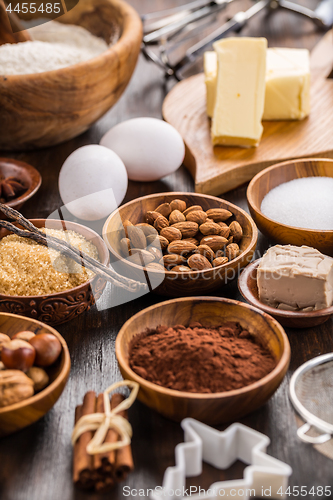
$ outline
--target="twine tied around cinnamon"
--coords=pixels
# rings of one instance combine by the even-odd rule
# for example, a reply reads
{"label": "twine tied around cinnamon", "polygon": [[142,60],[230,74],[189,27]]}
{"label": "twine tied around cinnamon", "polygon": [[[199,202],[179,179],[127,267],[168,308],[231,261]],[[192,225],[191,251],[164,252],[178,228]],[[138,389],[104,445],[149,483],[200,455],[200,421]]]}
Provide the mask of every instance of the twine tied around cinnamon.
{"label": "twine tied around cinnamon", "polygon": [[[95,413],[82,416],[77,422],[74,428],[71,439],[73,446],[82,434],[88,431],[96,431],[93,437],[87,446],[86,450],[88,454],[93,455],[112,451],[121,448],[130,444],[132,435],[132,427],[126,419],[117,413],[126,410],[132,406],[137,396],[139,389],[139,384],[133,381],[125,380],[126,381],[116,382],[106,389],[103,394],[104,398],[104,413]],[[112,411],[111,408],[109,394],[118,388],[126,386],[132,389],[130,395],[116,407]],[[115,429],[119,434],[120,438],[117,442],[111,443],[104,443],[106,435],[109,429]]]}

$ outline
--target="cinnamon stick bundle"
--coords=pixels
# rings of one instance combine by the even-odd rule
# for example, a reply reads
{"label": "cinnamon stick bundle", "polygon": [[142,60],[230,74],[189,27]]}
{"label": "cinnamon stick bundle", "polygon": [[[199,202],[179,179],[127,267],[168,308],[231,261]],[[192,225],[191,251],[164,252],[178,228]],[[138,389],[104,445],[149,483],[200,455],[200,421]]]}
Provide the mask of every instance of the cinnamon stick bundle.
{"label": "cinnamon stick bundle", "polygon": [[[88,454],[86,450],[87,445],[93,436],[93,432],[88,431],[83,433],[74,445],[73,466],[73,481],[79,487],[85,489],[95,489],[95,491],[103,493],[109,491],[118,482],[124,481],[129,473],[134,467],[132,453],[130,445],[105,453],[94,455]],[[103,394],[99,394],[97,398],[95,393],[91,391],[85,395],[82,406],[77,406],[75,414],[75,423],[84,415],[92,413],[104,413],[104,398]],[[119,435],[117,431],[113,429],[109,429],[106,435],[104,443],[116,443],[119,439]],[[115,393],[111,399],[111,410],[117,407],[125,398],[121,394]],[[117,414],[128,419],[127,409]]]}
{"label": "cinnamon stick bundle", "polygon": [[[73,479],[75,484],[80,487],[86,489],[92,488],[94,484],[93,471],[94,473],[93,461],[93,457],[86,452],[86,448],[94,433],[89,431],[81,435],[74,447],[74,454]],[[96,394],[92,391],[88,391],[84,397],[82,405],[77,407],[75,411],[75,423],[83,416],[96,412]]]}

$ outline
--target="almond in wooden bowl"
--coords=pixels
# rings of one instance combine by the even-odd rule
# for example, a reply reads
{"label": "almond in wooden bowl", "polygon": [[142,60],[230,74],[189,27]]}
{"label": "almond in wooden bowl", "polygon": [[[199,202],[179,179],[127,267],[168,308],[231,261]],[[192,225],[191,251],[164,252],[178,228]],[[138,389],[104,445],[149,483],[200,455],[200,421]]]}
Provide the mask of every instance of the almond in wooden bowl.
{"label": "almond in wooden bowl", "polygon": [[44,416],[53,406],[60,396],[66,384],[70,370],[70,358],[68,348],[66,342],[56,330],[49,326],[36,320],[12,314],[0,312],[0,331],[5,333],[11,338],[17,333],[21,331],[30,331],[36,334],[45,333],[51,334],[57,337],[61,344],[62,350],[58,359],[53,365],[46,369],[49,377],[49,384],[43,390],[28,398],[11,405],[0,408],[0,437],[10,434],[23,428],[35,422]]}
{"label": "almond in wooden bowl", "polygon": [[[138,399],[164,416],[173,420],[180,421],[186,417],[192,417],[209,424],[218,424],[235,420],[253,411],[266,402],[279,386],[288,369],[290,357],[290,347],[288,339],[282,327],[275,319],[256,308],[240,302],[216,297],[194,297],[169,300],[150,307],[140,312],[128,320],[121,329],[116,340],[116,354],[120,369],[124,378],[138,382],[140,386]],[[182,325],[187,326],[192,323],[198,322],[207,327],[217,327],[228,321],[237,322],[255,336],[257,342],[267,349],[272,355],[276,362],[275,368],[265,376],[252,384],[238,389],[217,393],[198,393],[178,391],[155,384],[146,380],[133,371],[129,365],[129,348],[131,340],[147,329],[153,329],[161,325],[168,326]]]}
{"label": "almond in wooden bowl", "polygon": [[262,303],[259,299],[259,295],[257,283],[257,269],[261,259],[257,259],[244,269],[238,280],[238,288],[245,300],[251,304],[274,317],[281,325],[292,328],[310,328],[321,324],[328,320],[333,314],[333,306],[326,308],[307,312],[301,311],[289,311],[275,308]]}
{"label": "almond in wooden bowl", "polygon": [[290,244],[300,246],[304,245],[316,248],[324,254],[333,256],[333,230],[318,230],[295,227],[276,221],[264,215],[261,209],[261,205],[264,198],[272,189],[284,183],[297,179],[309,177],[333,177],[333,160],[327,159],[303,159],[288,161],[271,166],[262,171],[255,176],[250,183],[247,190],[247,199],[250,212],[255,222],[262,233],[275,242],[282,244]]}
{"label": "almond in wooden bowl", "polygon": [[[257,229],[252,219],[245,211],[229,202],[216,197],[194,193],[175,192],[155,194],[136,199],[122,206],[107,219],[103,228],[103,238],[111,253],[112,266],[120,273],[143,282],[148,278],[154,291],[159,294],[173,297],[200,294],[216,290],[237,276],[239,271],[249,263],[253,256],[257,240]],[[156,260],[158,264],[166,265],[167,269],[148,266],[144,269],[130,257],[126,257],[123,252],[125,231],[123,224],[127,219],[134,225],[142,224],[148,220],[155,225],[161,216],[164,220],[159,235],[153,234],[146,237],[146,249],[150,249],[152,245],[159,243],[160,248],[164,253],[164,262]],[[209,262],[208,269],[203,269],[205,260],[201,259],[197,267],[188,265],[188,261],[192,254],[201,254],[207,258],[221,257],[224,249],[231,241],[220,235],[205,236],[200,230],[199,224],[204,218],[201,213],[193,216],[198,222],[194,222],[191,213],[205,211],[210,213],[218,222],[209,223],[214,227],[219,227],[224,230],[219,224],[226,224],[220,220],[224,218],[229,224],[236,220],[242,228],[243,234],[239,244],[239,252],[233,252],[233,259],[213,267]],[[171,211],[169,218],[175,209],[191,219],[170,225],[168,219],[161,215],[154,218],[153,213],[157,214],[156,208],[165,204],[169,204]],[[206,251],[195,248],[201,245],[207,245],[213,252]],[[204,227],[205,232],[207,222],[203,222]]]}
{"label": "almond in wooden bowl", "polygon": [[[18,295],[0,294],[0,311],[19,314],[37,319],[51,325],[55,325],[66,322],[89,310],[90,308],[101,295],[106,284],[105,279],[99,276],[93,276],[93,277],[75,287],[58,292],[41,295]],[[82,225],[71,222],[56,220],[34,219],[30,221],[38,228],[43,228],[46,224],[49,229],[63,230],[65,225],[66,230],[71,230],[81,235],[96,247],[100,261],[104,264],[108,264],[109,260],[109,252],[102,238],[91,229]],[[10,234],[8,230],[0,229],[0,239]]]}
{"label": "almond in wooden bowl", "polygon": [[84,132],[115,104],[125,89],[133,73],[140,50],[142,38],[142,26],[140,18],[136,11],[123,0],[80,0],[75,7],[56,20],[68,24],[76,24],[85,28],[94,35],[101,37],[109,44],[115,26],[120,35],[117,41],[107,50],[98,56],[83,62],[57,70],[25,75],[0,75],[0,150],[17,150],[38,148],[54,145],[70,139]]}

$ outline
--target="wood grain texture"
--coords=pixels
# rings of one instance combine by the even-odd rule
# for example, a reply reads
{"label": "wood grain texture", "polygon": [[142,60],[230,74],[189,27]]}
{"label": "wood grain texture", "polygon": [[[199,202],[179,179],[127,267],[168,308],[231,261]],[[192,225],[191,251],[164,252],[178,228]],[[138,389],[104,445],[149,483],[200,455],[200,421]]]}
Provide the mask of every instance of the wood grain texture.
{"label": "wood grain texture", "polygon": [[[5,295],[0,293],[0,312],[15,313],[34,318],[50,325],[57,325],[71,320],[90,309],[90,308],[101,295],[106,284],[106,280],[100,276],[94,276],[92,279],[74,288],[60,292],[47,295],[25,296],[15,296]],[[103,264],[109,264],[109,253],[104,242],[100,236],[87,227],[70,222],[59,220],[54,220],[48,219],[46,224],[45,219],[32,219],[31,222],[38,228],[45,227],[62,230],[65,228],[71,230],[83,235],[86,239],[96,246],[100,259]],[[6,229],[0,229],[0,238],[10,234]]]}
{"label": "wood grain texture", "polygon": [[261,203],[266,194],[272,189],[283,183],[299,178],[317,176],[333,177],[333,160],[327,159],[317,159],[305,160],[301,160],[289,161],[278,164],[266,169],[255,176],[249,184],[247,192],[248,205],[253,218],[261,231],[268,237],[277,242],[282,244],[305,245],[316,248],[325,254],[333,256],[333,230],[311,230],[289,226],[275,221],[265,216],[261,211]]}
{"label": "wood grain texture", "polygon": [[163,117],[180,132],[186,145],[186,155],[184,163],[195,179],[195,188],[196,192],[218,195],[249,181],[259,171],[277,162],[299,157],[326,157],[333,158],[333,80],[326,79],[333,64],[332,30],[324,38],[315,49],[311,57],[312,72],[311,95],[311,112],[309,117],[301,121],[263,121],[264,131],[259,147],[246,149],[233,147],[211,146],[210,121],[206,114],[206,92],[203,74],[198,74],[178,83],[167,96],[163,104]]}
{"label": "wood grain texture", "polygon": [[259,296],[257,284],[257,269],[260,262],[260,258],[255,261],[250,263],[247,267],[241,274],[238,280],[238,288],[245,300],[254,306],[262,310],[276,319],[282,326],[293,328],[310,328],[321,324],[328,320],[333,314],[333,306],[316,311],[306,312],[299,312],[279,310],[262,303],[259,299]]}
{"label": "wood grain texture", "polygon": [[115,104],[128,84],[136,64],[141,42],[142,32],[141,22],[138,15],[131,7],[121,0],[81,0],[76,7],[57,20],[61,22],[81,25],[97,35],[105,38],[108,43],[110,39],[110,27],[118,26],[121,33],[119,40],[106,51],[93,59],[59,70],[36,74],[22,75],[0,75],[0,149],[9,150],[18,150],[44,147],[60,143],[80,134],[86,130]]}
{"label": "wood grain texture", "polygon": [[68,348],[66,343],[62,336],[54,329],[34,319],[30,319],[17,315],[0,312],[0,331],[11,337],[20,331],[31,331],[36,334],[43,333],[49,333],[54,335],[58,338],[62,345],[62,351],[59,359],[53,366],[46,369],[50,378],[50,384],[44,389],[30,398],[6,407],[0,408],[0,437],[5,436],[21,429],[35,422],[45,415],[53,406],[60,396],[64,388],[68,378],[70,369],[70,358]]}
{"label": "wood grain texture", "polygon": [[[133,301],[110,308],[106,305],[119,296],[119,290],[108,284],[98,306],[57,328],[68,344],[72,363],[69,380],[59,400],[44,418],[23,430],[0,440],[0,500],[98,500],[105,497],[92,493],[81,492],[74,488],[72,480],[72,450],[70,439],[74,423],[75,406],[81,404],[85,393],[90,390],[100,393],[112,383],[122,379],[115,355],[115,342],[119,331],[125,322],[141,310],[164,300],[162,296],[147,294]],[[290,488],[304,486],[308,492],[314,486],[314,494],[303,498],[315,499],[317,486],[332,487],[332,462],[296,437],[297,423],[294,411],[288,397],[288,385],[292,374],[302,363],[315,356],[333,351],[333,318],[319,326],[305,329],[287,329],[291,350],[291,365],[278,390],[260,409],[238,421],[270,437],[267,453],[289,464],[294,469],[289,481]],[[164,84],[162,71],[140,56],[135,74],[122,97],[111,110],[86,133],[59,146],[39,150],[1,155],[15,157],[34,165],[42,174],[43,182],[38,194],[24,205],[23,212],[27,218],[47,217],[62,204],[57,186],[59,171],[67,156],[80,146],[98,142],[109,129],[121,121],[138,116],[161,117],[161,106],[167,90],[175,83],[171,80]],[[185,437],[179,424],[163,417],[137,400],[129,412],[129,419],[133,429],[132,447],[135,469],[123,484],[115,487],[112,493],[112,500],[124,500],[123,485],[132,488],[154,488],[162,483],[165,468],[174,465],[174,449]],[[281,10],[268,18],[263,15],[254,18],[242,32],[246,36],[266,36],[271,46],[305,47],[311,49],[323,35],[311,23]],[[124,203],[141,196],[168,191],[194,192],[194,182],[188,171],[182,166],[178,171],[156,182],[144,183],[130,181]],[[205,463],[201,476],[188,479],[187,484],[207,489],[213,482],[237,479],[243,476],[244,463],[239,462],[227,470],[219,470]],[[141,14],[182,4],[182,0],[128,0]],[[247,211],[246,185],[223,195],[225,199]],[[235,279],[230,284],[214,292],[216,296],[244,300],[237,288],[237,283]],[[259,232],[256,257],[260,258],[272,242]],[[229,7],[234,11],[245,10],[253,4],[251,0],[238,0]],[[315,9],[318,0],[302,0],[302,5]],[[220,24],[231,13],[227,10],[219,19]],[[197,42],[210,28],[196,37]],[[227,425],[220,425],[218,429],[223,431]],[[96,230],[101,234],[102,223]]]}
{"label": "wood grain texture", "polygon": [[[178,421],[189,416],[209,424],[218,424],[233,421],[260,407],[275,391],[280,384],[287,370],[290,359],[290,348],[288,339],[282,327],[268,315],[262,314],[256,309],[239,302],[211,297],[197,297],[185,299],[176,299],[153,306],[137,314],[125,323],[118,335],[116,342],[116,354],[122,375],[126,379],[134,380],[140,384],[138,399],[167,418]],[[160,325],[173,326],[181,324],[186,326],[193,322],[199,322],[207,327],[217,327],[228,321],[237,322],[255,336],[257,342],[270,351],[277,363],[273,371],[258,381],[246,387],[221,393],[209,394],[198,394],[172,390],[149,382],[136,374],[129,366],[128,359],[129,353],[128,349],[131,339],[148,328],[153,329]]]}
{"label": "wood grain texture", "polygon": [[154,292],[165,296],[179,297],[211,292],[226,284],[236,277],[239,271],[251,261],[255,250],[258,232],[255,225],[247,213],[235,205],[223,200],[211,196],[192,193],[176,192],[172,193],[160,193],[155,195],[145,196],[134,200],[124,205],[108,218],[103,229],[103,237],[113,257],[112,265],[116,271],[140,281],[146,281],[142,267],[124,259],[120,247],[120,239],[124,236],[122,229],[122,222],[129,220],[134,224],[144,222],[146,213],[155,209],[162,203],[169,203],[175,199],[185,200],[188,208],[194,205],[199,205],[205,211],[211,208],[223,208],[231,211],[235,216],[229,220],[237,220],[243,228],[243,237],[240,243],[241,254],[230,262],[207,270],[178,273],[166,271],[162,275],[160,271],[149,270],[147,274]]}

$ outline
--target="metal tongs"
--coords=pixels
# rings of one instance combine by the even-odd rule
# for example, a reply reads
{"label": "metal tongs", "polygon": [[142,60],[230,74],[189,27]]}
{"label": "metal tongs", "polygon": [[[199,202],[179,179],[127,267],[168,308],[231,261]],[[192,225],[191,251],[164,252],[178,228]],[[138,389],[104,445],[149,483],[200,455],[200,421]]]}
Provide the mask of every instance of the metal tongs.
{"label": "metal tongs", "polygon": [[179,7],[149,14],[143,16],[144,33],[142,51],[146,58],[159,66],[165,73],[166,77],[174,77],[178,80],[183,79],[183,72],[196,62],[196,61],[214,42],[232,32],[239,32],[247,24],[249,20],[261,11],[273,12],[280,8],[303,16],[314,22],[319,29],[326,30],[333,26],[333,0],[322,0],[314,11],[288,0],[258,0],[248,10],[239,12],[199,42],[187,49],[184,56],[177,62],[172,64],[170,60],[170,55],[173,50],[186,42],[186,38],[198,34],[203,27],[211,25],[216,19],[216,15],[228,7],[234,0],[196,0]]}

